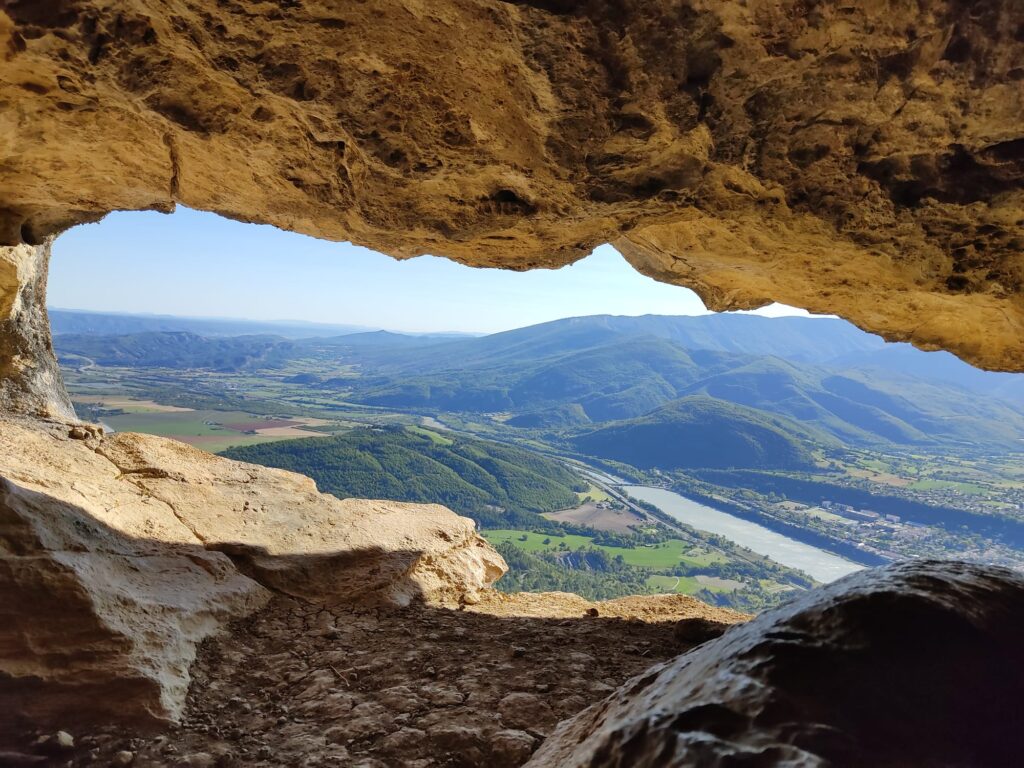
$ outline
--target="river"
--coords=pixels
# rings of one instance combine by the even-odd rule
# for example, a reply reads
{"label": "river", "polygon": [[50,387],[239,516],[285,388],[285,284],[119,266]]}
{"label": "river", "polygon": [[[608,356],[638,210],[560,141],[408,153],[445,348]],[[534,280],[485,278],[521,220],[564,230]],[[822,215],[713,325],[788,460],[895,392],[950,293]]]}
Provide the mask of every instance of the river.
{"label": "river", "polygon": [[632,497],[654,505],[663,512],[697,529],[723,536],[738,544],[779,563],[805,572],[818,581],[827,583],[865,567],[832,553],[793,539],[764,527],[696,502],[672,491],[653,487],[624,485],[620,488]]}

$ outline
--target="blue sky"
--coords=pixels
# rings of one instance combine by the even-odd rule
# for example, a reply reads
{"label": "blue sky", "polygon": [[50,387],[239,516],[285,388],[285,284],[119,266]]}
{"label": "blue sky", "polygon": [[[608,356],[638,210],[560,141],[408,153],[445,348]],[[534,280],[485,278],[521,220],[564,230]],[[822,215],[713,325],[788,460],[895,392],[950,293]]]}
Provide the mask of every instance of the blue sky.
{"label": "blue sky", "polygon": [[[415,332],[457,331],[494,332],[565,317],[595,314],[705,314],[701,300],[690,290],[658,283],[635,272],[611,246],[602,246],[586,259],[559,270],[539,270],[523,273],[467,267],[430,255],[402,262],[351,244],[326,242],[265,226],[237,223],[212,214],[180,208],[172,215],[147,212],[113,213],[97,224],[79,226],[62,235],[55,243],[47,303],[58,308],[193,316],[346,323]],[[758,314],[805,314],[801,311],[774,304]]]}

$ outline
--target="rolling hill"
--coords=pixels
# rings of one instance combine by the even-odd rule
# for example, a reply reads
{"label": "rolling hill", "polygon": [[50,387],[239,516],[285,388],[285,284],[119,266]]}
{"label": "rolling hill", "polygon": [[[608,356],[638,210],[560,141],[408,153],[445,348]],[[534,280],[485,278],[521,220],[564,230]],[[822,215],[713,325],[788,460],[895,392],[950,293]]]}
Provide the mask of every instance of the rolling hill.
{"label": "rolling hill", "polygon": [[274,367],[290,357],[294,350],[292,343],[278,336],[257,335],[228,337],[206,337],[182,331],[178,332],[148,332],[111,336],[79,334],[68,334],[54,337],[55,349],[62,360],[73,357],[82,358],[100,366],[123,366],[139,368],[158,367],[185,369],[208,369],[218,371],[236,371],[257,367]]}
{"label": "rolling hill", "polygon": [[574,446],[585,454],[612,459],[644,469],[717,468],[746,468],[797,470],[813,467],[813,459],[806,445],[809,440],[828,441],[827,437],[814,433],[795,423],[752,409],[703,396],[690,396],[675,401],[639,418],[611,423],[598,429],[581,434],[572,439]]}
{"label": "rolling hill", "polygon": [[[550,327],[538,332],[542,343],[532,351],[522,343],[532,328],[513,333],[520,340],[513,346],[505,333],[462,342],[396,350],[370,349],[367,357],[357,355],[364,376],[354,384],[353,401],[383,407],[478,412],[512,412],[508,424],[525,428],[555,429],[642,416],[680,398],[699,395],[787,417],[825,435],[856,445],[998,444],[1019,446],[1024,433],[1024,418],[1011,401],[1001,399],[999,387],[1007,388],[1005,377],[976,371],[975,381],[999,380],[988,394],[980,397],[960,382],[906,374],[906,364],[894,370],[798,361],[797,357],[810,355],[797,334],[786,357],[713,349],[686,349],[680,342],[652,334],[625,338],[599,325],[566,323],[559,326],[566,337],[558,344],[559,333]],[[765,318],[729,316],[740,328],[755,327]],[[833,321],[787,318],[814,327],[831,328]],[[465,360],[461,367],[450,357],[452,346],[458,347]],[[929,353],[913,350],[911,355],[932,362]]]}
{"label": "rolling hill", "polygon": [[423,429],[400,428],[356,429],[339,436],[295,440],[230,449],[223,454],[234,459],[300,472],[314,478],[320,490],[341,497],[382,498],[404,501],[440,503],[487,526],[536,525],[536,513],[552,511],[577,504],[576,490],[584,490],[589,484],[564,465],[527,450],[497,443]]}
{"label": "rolling hill", "polygon": [[[285,361],[303,359],[302,371],[287,382],[343,395],[346,401],[363,405],[424,412],[502,413],[512,427],[562,432],[604,422],[628,420],[649,414],[680,398],[702,396],[788,418],[825,436],[859,446],[994,445],[1021,447],[1024,436],[1024,378],[978,371],[944,353],[925,353],[904,345],[890,345],[839,320],[710,314],[698,317],[586,317],[561,320],[483,337],[457,338],[375,332],[302,340],[265,336],[210,338],[184,333],[144,333],[116,336],[60,335],[55,342],[61,355],[77,355],[101,365],[158,366],[231,370],[280,367]],[[340,378],[315,374],[318,361],[326,371],[345,364],[353,373]]]}

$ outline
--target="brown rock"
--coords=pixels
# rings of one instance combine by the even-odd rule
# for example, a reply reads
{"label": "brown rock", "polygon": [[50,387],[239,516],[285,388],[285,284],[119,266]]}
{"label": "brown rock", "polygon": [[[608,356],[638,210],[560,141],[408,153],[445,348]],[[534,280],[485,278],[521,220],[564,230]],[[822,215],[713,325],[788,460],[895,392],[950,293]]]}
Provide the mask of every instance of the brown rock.
{"label": "brown rock", "polygon": [[544,699],[534,694],[523,692],[513,692],[503,697],[497,706],[503,723],[512,728],[518,728],[531,727],[536,730],[545,729],[554,724],[555,718],[550,706]]}
{"label": "brown rock", "polygon": [[483,747],[486,741],[486,737],[480,728],[452,723],[432,727],[429,734],[430,742],[438,749],[459,757],[460,764],[467,765],[481,764],[483,756]]}
{"label": "brown rock", "polygon": [[529,758],[536,746],[537,739],[525,731],[517,730],[503,730],[492,735],[489,741],[492,763],[495,768],[513,768],[521,765]]}
{"label": "brown rock", "polygon": [[721,635],[730,625],[717,622],[702,618],[686,618],[678,621],[674,628],[674,637],[681,643],[692,645],[701,643]]}
{"label": "brown rock", "polygon": [[[774,299],[848,317],[862,327],[931,348],[941,345],[982,366],[1019,370],[1024,366],[1024,216],[1020,11],[1016,0],[979,4],[940,0],[892,4],[881,14],[871,5],[725,2],[432,2],[290,3],[259,13],[235,2],[180,7],[140,0],[127,9],[96,0],[71,4],[6,3],[0,15],[1,69],[0,245],[36,246],[75,223],[95,220],[112,210],[170,210],[177,203],[330,239],[350,240],[402,258],[428,252],[476,265],[520,269],[568,264],[603,242],[614,241],[636,268],[660,280],[692,286],[716,309],[753,307]],[[67,405],[45,380],[54,367],[36,323],[16,318],[3,333],[25,335],[32,372],[21,371],[23,413]]]}
{"label": "brown rock", "polygon": [[75,420],[74,411],[63,385],[58,365],[53,353],[45,304],[47,277],[50,255],[50,240],[38,245],[17,245],[13,247],[0,247],[0,413],[18,413],[33,416]]}
{"label": "brown rock", "polygon": [[381,746],[382,751],[405,758],[411,758],[421,753],[426,744],[427,735],[424,731],[413,728],[403,728],[383,738]]}
{"label": "brown rock", "polygon": [[0,688],[0,736],[27,723],[56,724],[132,720],[139,723],[178,717],[183,703],[196,644],[231,619],[248,613],[265,603],[271,589],[321,601],[381,601],[404,604],[414,600],[457,606],[466,593],[483,589],[504,572],[504,562],[474,531],[473,523],[439,506],[338,499],[318,493],[312,480],[295,474],[232,462],[163,438],[122,434],[87,440],[70,439],[66,425],[0,417],[0,672],[5,682]]}
{"label": "brown rock", "polygon": [[821,765],[1012,765],[1024,749],[1024,737],[1014,716],[1024,700],[1024,621],[1024,577],[1005,569],[950,562],[912,561],[860,572],[768,612],[685,655],[651,669],[622,686],[614,695],[560,725],[528,763],[531,768],[629,765],[635,768],[733,765],[738,763]]}

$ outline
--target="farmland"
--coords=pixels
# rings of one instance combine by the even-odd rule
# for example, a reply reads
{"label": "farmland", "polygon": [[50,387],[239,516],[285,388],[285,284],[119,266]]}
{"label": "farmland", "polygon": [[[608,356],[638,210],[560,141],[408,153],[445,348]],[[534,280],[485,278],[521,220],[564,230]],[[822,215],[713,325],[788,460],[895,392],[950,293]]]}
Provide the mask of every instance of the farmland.
{"label": "farmland", "polygon": [[587,546],[602,550],[613,556],[621,555],[626,565],[656,569],[670,568],[682,564],[698,567],[714,562],[715,556],[705,552],[691,554],[692,546],[679,539],[672,539],[655,545],[641,545],[631,548],[595,545],[593,537],[568,534],[560,536],[508,529],[483,531],[483,535],[492,542],[508,541],[520,548],[533,553],[572,550]]}
{"label": "farmland", "polygon": [[155,402],[122,397],[105,400],[97,398],[91,403],[99,409],[98,420],[115,432],[141,432],[175,439],[211,452],[219,452],[229,448],[274,441],[316,436],[317,432],[309,428],[326,424],[324,420],[302,417],[285,419],[242,412],[187,408],[161,405]]}

